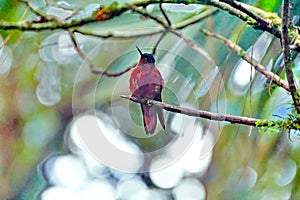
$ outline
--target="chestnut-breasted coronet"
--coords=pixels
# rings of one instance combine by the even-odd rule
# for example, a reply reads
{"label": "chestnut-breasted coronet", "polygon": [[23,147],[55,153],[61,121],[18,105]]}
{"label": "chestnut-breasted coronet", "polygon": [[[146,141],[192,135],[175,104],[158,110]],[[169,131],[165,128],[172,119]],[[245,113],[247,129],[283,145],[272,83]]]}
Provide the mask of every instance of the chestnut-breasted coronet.
{"label": "chestnut-breasted coronet", "polygon": [[[158,101],[162,101],[161,95],[164,85],[164,81],[159,71],[155,66],[155,60],[153,54],[144,53],[136,46],[137,49],[141,57],[137,65],[132,69],[130,78],[129,82],[131,87],[129,87],[133,97],[140,99],[146,98],[151,99]],[[164,119],[163,112],[162,108],[141,104],[142,113],[143,115],[143,119],[145,130],[147,135],[152,135],[155,130],[157,122],[157,116],[158,116],[160,123],[165,130],[165,124]]]}

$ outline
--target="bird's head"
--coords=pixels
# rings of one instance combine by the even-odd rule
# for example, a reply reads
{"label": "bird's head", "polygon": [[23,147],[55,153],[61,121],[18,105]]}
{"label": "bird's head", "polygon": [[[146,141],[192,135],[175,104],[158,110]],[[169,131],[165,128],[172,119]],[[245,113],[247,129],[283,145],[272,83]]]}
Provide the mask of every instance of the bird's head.
{"label": "bird's head", "polygon": [[142,53],[142,52],[137,45],[136,47],[141,56],[140,61],[143,63],[150,63],[154,64],[155,62],[154,56],[151,54],[146,53]]}

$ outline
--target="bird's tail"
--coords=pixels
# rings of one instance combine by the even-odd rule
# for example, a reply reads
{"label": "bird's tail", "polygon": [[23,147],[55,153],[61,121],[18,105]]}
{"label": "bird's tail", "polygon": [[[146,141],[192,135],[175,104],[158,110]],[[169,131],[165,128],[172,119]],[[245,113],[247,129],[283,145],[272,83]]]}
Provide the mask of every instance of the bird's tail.
{"label": "bird's tail", "polygon": [[156,127],[157,121],[156,111],[154,107],[150,107],[142,104],[141,107],[143,115],[144,127],[147,135],[152,135],[154,132]]}
{"label": "bird's tail", "polygon": [[164,120],[163,111],[161,108],[153,107],[155,106],[150,107],[146,105],[141,104],[142,114],[143,112],[143,118],[145,130],[147,135],[152,135],[154,132],[156,127],[157,121],[157,114],[159,119],[159,120],[163,128],[165,129],[165,124]]}

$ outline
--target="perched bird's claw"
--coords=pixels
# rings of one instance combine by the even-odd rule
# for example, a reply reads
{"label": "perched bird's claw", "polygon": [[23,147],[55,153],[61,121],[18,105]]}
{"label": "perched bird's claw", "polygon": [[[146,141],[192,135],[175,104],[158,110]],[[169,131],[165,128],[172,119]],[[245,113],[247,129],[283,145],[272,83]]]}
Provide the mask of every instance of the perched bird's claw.
{"label": "perched bird's claw", "polygon": [[146,101],[146,105],[150,107],[152,106],[152,101],[148,99]]}

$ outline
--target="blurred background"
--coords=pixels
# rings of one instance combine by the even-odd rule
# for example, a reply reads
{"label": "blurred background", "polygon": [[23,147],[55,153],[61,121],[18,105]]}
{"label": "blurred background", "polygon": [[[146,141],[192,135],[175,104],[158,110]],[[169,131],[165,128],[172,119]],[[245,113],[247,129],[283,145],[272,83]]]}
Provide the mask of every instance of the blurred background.
{"label": "blurred background", "polygon": [[[147,137],[143,127],[142,115],[138,104],[120,98],[120,95],[129,95],[129,72],[115,78],[100,76],[91,73],[87,62],[79,56],[67,32],[63,30],[23,31],[0,29],[0,40],[0,199],[39,199],[43,200],[62,199],[191,199],[300,199],[299,166],[300,159],[299,132],[262,131],[257,128],[189,117],[165,111],[166,132],[158,126],[156,135]],[[182,34],[191,39],[204,50],[202,54],[193,50],[185,41],[171,33],[167,33],[160,42],[155,53],[156,64],[164,79],[165,85],[162,95],[163,102],[188,108],[205,110],[221,114],[241,115],[257,118],[279,120],[291,113],[291,98],[287,92],[271,83],[218,40],[203,35],[198,29],[204,28],[224,36],[241,46],[255,60],[284,78],[283,61],[279,39],[248,26],[237,18],[223,11],[217,11],[202,5],[163,4],[163,7],[173,24],[179,24],[202,13],[211,12],[210,16],[181,30]],[[134,46],[139,45],[143,52],[151,53],[162,33],[155,33],[137,37],[132,36],[146,32],[160,32],[160,25],[135,13],[127,12],[109,21],[84,25],[78,29],[88,34],[74,33],[79,45],[96,67],[111,72],[119,72],[137,63],[139,55]],[[43,13],[63,21],[72,16],[77,20],[89,16],[102,5],[109,5],[111,1],[33,1],[28,4]],[[29,10],[27,5],[15,0],[0,0],[0,18],[7,21],[36,20],[36,15]],[[107,138],[113,147],[134,156],[127,159],[105,148],[102,140],[94,140],[101,155],[118,160],[112,164],[109,160],[100,160],[82,141],[84,136],[96,138],[100,135]],[[281,1],[257,0],[244,2],[269,12],[281,14]],[[300,73],[300,57],[295,52],[293,57],[295,77],[299,85]],[[293,2],[293,23],[299,26],[299,0]],[[157,4],[147,6],[147,11],[163,19]],[[112,33],[126,38],[116,37],[102,38],[91,35],[108,35]]]}

